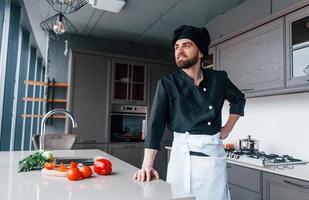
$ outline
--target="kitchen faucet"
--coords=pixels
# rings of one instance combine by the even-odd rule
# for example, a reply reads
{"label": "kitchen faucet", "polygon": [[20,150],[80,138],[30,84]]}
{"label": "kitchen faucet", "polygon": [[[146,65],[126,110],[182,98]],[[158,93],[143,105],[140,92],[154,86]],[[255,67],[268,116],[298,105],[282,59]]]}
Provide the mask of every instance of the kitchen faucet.
{"label": "kitchen faucet", "polygon": [[76,125],[74,118],[71,113],[66,110],[62,109],[53,109],[55,110],[51,110],[44,115],[41,122],[41,133],[40,142],[40,146],[39,150],[42,151],[44,150],[44,143],[45,135],[46,129],[45,131],[46,126],[46,122],[47,118],[48,118],[52,115],[56,113],[61,113],[66,115],[71,119],[72,123],[72,127],[75,128],[77,127],[77,123]]}

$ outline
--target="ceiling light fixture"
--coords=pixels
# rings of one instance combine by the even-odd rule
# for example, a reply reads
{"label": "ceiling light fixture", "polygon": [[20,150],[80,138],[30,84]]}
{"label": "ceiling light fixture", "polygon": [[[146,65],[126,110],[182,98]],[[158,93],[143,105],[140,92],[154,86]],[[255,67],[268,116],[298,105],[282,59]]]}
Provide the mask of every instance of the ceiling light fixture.
{"label": "ceiling light fixture", "polygon": [[47,1],[53,9],[57,12],[65,14],[71,14],[75,12],[88,3],[88,0],[47,0]]}
{"label": "ceiling light fixture", "polygon": [[124,6],[126,2],[124,1],[126,0],[89,0],[89,4],[91,4],[93,8],[94,8],[111,12],[117,13],[121,12],[120,11]]}
{"label": "ceiling light fixture", "polygon": [[59,13],[51,17],[40,23],[40,25],[43,31],[50,36],[53,40],[67,39],[68,34],[71,33],[77,32],[77,30],[74,26],[62,13]]}

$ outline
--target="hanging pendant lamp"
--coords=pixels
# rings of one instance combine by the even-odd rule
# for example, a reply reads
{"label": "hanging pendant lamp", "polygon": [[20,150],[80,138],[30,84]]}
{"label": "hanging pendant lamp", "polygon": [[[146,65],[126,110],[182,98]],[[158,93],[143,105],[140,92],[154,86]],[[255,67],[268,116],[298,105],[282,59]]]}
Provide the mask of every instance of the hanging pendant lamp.
{"label": "hanging pendant lamp", "polygon": [[74,26],[62,13],[59,13],[51,17],[40,23],[40,25],[43,31],[51,37],[52,39],[57,40],[63,39],[63,40],[67,39],[69,33],[75,33],[78,31],[77,30]]}
{"label": "hanging pendant lamp", "polygon": [[47,1],[53,9],[57,12],[65,14],[71,14],[75,12],[87,4],[89,0],[47,0]]}

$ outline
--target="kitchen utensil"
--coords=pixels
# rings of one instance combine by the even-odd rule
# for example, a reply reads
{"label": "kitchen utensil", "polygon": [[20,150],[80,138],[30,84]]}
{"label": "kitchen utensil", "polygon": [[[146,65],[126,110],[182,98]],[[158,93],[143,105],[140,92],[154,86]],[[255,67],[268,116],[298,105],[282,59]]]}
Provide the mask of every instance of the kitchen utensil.
{"label": "kitchen utensil", "polygon": [[244,139],[240,139],[239,142],[239,147],[240,151],[258,151],[259,147],[259,141],[257,140],[251,139],[251,137],[249,134],[248,137]]}

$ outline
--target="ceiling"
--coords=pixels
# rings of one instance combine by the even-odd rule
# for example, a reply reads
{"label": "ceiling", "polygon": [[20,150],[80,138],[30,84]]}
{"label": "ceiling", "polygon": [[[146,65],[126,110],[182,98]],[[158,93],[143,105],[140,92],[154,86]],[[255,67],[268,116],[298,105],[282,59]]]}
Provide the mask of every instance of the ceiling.
{"label": "ceiling", "polygon": [[[174,29],[183,24],[198,26],[204,26],[209,22],[219,16],[231,9],[232,9],[247,0],[126,0],[126,4],[120,13],[113,13],[92,8],[89,4],[80,9],[75,13],[66,16],[77,28],[79,34],[92,37],[97,37],[112,40],[122,41],[135,44],[136,43],[152,46],[165,47],[170,47],[170,42]],[[45,0],[23,0],[36,40],[42,51],[46,50],[46,36],[40,28],[39,23],[50,17],[56,13]]]}

